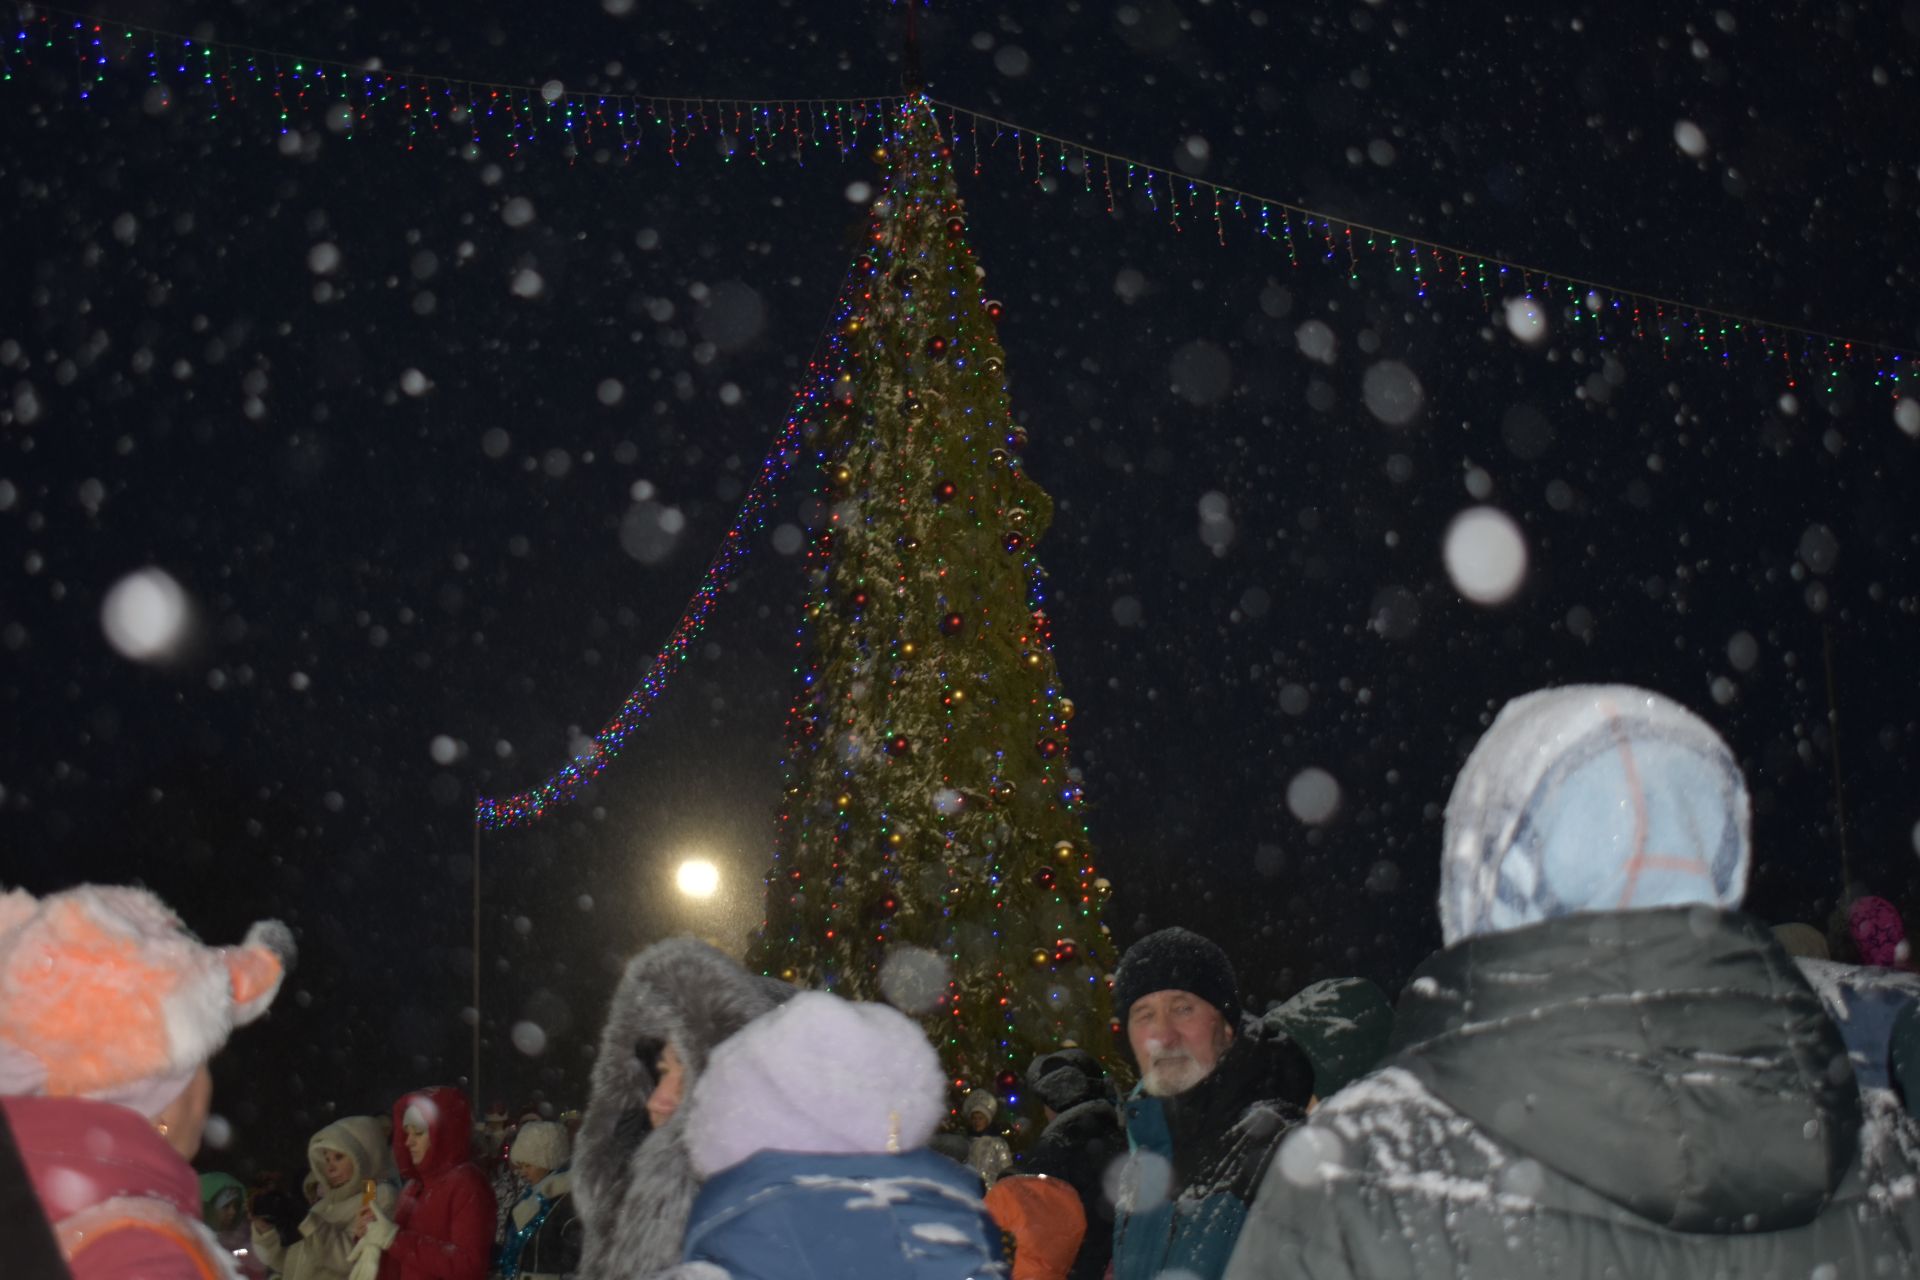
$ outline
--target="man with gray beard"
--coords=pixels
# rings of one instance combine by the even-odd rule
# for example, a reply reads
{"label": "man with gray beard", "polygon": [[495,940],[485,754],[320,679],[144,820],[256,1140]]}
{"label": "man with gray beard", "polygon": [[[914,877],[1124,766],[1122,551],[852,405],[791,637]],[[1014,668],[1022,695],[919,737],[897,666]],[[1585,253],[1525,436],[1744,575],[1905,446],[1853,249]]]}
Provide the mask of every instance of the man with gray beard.
{"label": "man with gray beard", "polygon": [[1233,966],[1216,943],[1177,926],[1140,939],[1123,957],[1114,977],[1114,1008],[1142,1081],[1123,1107],[1130,1151],[1116,1186],[1113,1269],[1114,1280],[1151,1280],[1166,1273],[1218,1280],[1233,1250],[1250,1201],[1283,1135],[1303,1120],[1314,1086],[1310,1061],[1284,1034],[1242,1015]]}

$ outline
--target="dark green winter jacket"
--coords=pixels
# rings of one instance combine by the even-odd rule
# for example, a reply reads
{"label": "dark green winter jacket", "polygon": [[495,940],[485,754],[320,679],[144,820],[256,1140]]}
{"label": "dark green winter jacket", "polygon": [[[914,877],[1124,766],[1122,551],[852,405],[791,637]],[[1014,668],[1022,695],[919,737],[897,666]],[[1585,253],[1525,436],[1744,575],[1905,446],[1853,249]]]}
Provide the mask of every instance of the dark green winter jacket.
{"label": "dark green winter jacket", "polygon": [[1586,1278],[1796,1280],[1920,1274],[1920,1132],[1883,1090],[1864,1107],[1840,1036],[1806,981],[1764,925],[1736,913],[1688,907],[1578,915],[1465,940],[1430,960],[1409,986],[1396,1013],[1394,1048],[1383,1067],[1328,1101],[1284,1146],[1261,1185],[1226,1280]]}
{"label": "dark green winter jacket", "polygon": [[1130,1153],[1118,1179],[1114,1227],[1113,1270],[1115,1280],[1154,1280],[1163,1276],[1217,1280],[1226,1264],[1250,1202],[1282,1136],[1303,1119],[1313,1085],[1312,1065],[1286,1036],[1249,1021],[1208,1077],[1184,1092],[1164,1100],[1137,1092],[1122,1105]]}

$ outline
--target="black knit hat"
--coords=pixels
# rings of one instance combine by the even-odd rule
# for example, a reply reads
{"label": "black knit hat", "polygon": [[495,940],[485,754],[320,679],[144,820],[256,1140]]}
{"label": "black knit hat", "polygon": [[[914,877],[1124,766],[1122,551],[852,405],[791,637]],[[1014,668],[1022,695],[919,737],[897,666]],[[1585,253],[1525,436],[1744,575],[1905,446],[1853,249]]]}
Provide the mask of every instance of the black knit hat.
{"label": "black knit hat", "polygon": [[1216,1007],[1231,1025],[1240,1015],[1236,975],[1225,952],[1211,940],[1176,925],[1153,933],[1133,944],[1123,956],[1115,973],[1113,992],[1114,1015],[1125,1029],[1129,1009],[1138,998],[1158,991],[1179,990],[1190,992]]}
{"label": "black knit hat", "polygon": [[1080,1103],[1105,1096],[1107,1088],[1104,1069],[1091,1053],[1081,1048],[1071,1047],[1041,1055],[1030,1064],[1027,1075],[1029,1087],[1053,1111],[1062,1112]]}

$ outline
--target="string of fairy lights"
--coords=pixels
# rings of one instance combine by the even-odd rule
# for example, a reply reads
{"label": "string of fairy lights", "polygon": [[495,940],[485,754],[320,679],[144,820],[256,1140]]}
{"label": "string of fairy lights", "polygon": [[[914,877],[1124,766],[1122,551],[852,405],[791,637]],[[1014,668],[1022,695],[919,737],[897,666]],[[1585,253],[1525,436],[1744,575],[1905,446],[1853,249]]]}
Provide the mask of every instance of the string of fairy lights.
{"label": "string of fairy lights", "polygon": [[[903,96],[755,99],[571,91],[556,82],[537,87],[381,68],[197,38],[51,6],[26,5],[0,39],[0,84],[66,85],[87,103],[110,74],[145,77],[149,109],[192,108],[214,121],[245,112],[266,115],[278,133],[317,128],[349,139],[398,129],[409,153],[428,143],[496,148],[512,156],[533,146],[556,150],[569,161],[665,157],[676,169],[694,157],[759,163],[862,156],[892,136],[900,106],[908,100],[944,114],[956,168],[964,157],[975,177],[1010,158],[1018,174],[1041,188],[1075,185],[1116,212],[1141,205],[1175,234],[1206,233],[1224,248],[1243,240],[1269,249],[1294,269],[1318,265],[1356,277],[1367,270],[1419,300],[1447,291],[1478,299],[1484,308],[1589,337],[1600,348],[1634,341],[1670,358],[1760,361],[1778,370],[1790,392],[1835,395],[1871,384],[1919,425],[1912,394],[1920,351],[1698,305],[1424,239],[1184,174],[940,100]],[[585,752],[538,785],[514,795],[477,801],[476,823],[485,830],[529,825],[578,796],[605,768],[666,686],[763,523],[772,495],[797,454],[804,427],[825,405],[846,358],[836,336],[851,306],[844,287],[822,354],[810,362],[793,410],[685,611],[639,683]]]}
{"label": "string of fairy lights", "polygon": [[765,458],[699,584],[665,643],[657,651],[641,679],[617,711],[593,738],[589,748],[537,785],[507,796],[477,798],[474,823],[484,831],[530,826],[578,797],[614,761],[630,735],[652,708],[710,620],[715,605],[763,528],[781,481],[801,454],[807,429],[829,410],[845,359],[840,335],[864,276],[850,267],[833,308],[833,317],[810,358],[788,418]]}
{"label": "string of fairy lights", "polygon": [[[29,6],[0,50],[0,84],[36,67],[70,70],[81,101],[112,70],[145,75],[162,106],[191,101],[216,119],[240,106],[269,111],[279,131],[314,126],[351,137],[393,124],[403,130],[408,151],[433,138],[503,148],[510,156],[531,145],[555,145],[570,162],[597,151],[630,160],[657,152],[678,165],[702,152],[727,162],[855,156],[884,141],[900,96],[760,99],[570,91],[556,81],[539,87],[374,67],[211,41],[50,6]],[[1292,202],[1192,176],[941,100],[926,100],[947,115],[946,135],[969,154],[975,177],[997,158],[1036,184],[1076,184],[1115,210],[1136,195],[1173,233],[1204,232],[1226,247],[1234,235],[1274,247],[1293,268],[1316,263],[1355,275],[1377,266],[1421,300],[1444,288],[1478,297],[1486,308],[1518,297],[1601,344],[1634,341],[1654,345],[1664,358],[1685,354],[1731,363],[1756,357],[1778,368],[1789,390],[1839,392],[1847,378],[1866,378],[1879,390],[1899,398],[1912,390],[1920,350],[1766,319],[1624,287],[1335,216]]]}

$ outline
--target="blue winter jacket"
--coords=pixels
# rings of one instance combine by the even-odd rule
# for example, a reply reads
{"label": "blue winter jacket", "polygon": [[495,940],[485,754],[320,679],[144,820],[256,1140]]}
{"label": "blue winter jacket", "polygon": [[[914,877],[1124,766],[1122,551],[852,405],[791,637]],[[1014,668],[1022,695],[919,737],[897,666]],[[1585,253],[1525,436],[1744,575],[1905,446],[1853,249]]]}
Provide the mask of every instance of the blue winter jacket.
{"label": "blue winter jacket", "polygon": [[1116,1280],[1150,1280],[1172,1271],[1201,1280],[1216,1280],[1223,1274],[1260,1181],[1283,1135],[1300,1122],[1313,1090],[1313,1066],[1297,1046],[1279,1031],[1249,1022],[1210,1076],[1174,1098],[1155,1098],[1136,1091],[1123,1107],[1131,1154],[1122,1175],[1114,1229],[1113,1273]]}
{"label": "blue winter jacket", "polygon": [[978,1177],[945,1157],[924,1149],[896,1154],[821,1155],[766,1150],[708,1179],[693,1204],[682,1259],[719,1266],[736,1280],[983,1280],[1009,1276],[998,1230],[981,1203]]}

